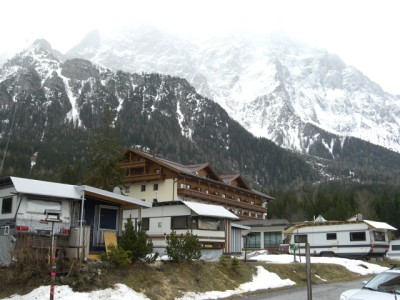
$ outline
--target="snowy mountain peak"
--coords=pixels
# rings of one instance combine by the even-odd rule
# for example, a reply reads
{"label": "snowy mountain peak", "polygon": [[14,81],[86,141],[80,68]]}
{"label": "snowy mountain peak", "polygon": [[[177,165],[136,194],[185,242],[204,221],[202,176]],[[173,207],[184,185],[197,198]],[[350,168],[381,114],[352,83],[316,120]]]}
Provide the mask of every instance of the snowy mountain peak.
{"label": "snowy mountain peak", "polygon": [[303,152],[307,152],[309,148],[303,141],[313,140],[304,129],[308,124],[340,136],[353,136],[390,149],[400,152],[400,98],[383,91],[381,87],[362,74],[359,70],[345,64],[338,56],[323,49],[316,49],[294,40],[282,33],[276,33],[266,36],[239,33],[199,40],[189,40],[171,36],[153,28],[142,28],[122,31],[116,36],[102,36],[92,43],[87,40],[73,48],[70,53],[115,70],[120,69],[132,72],[154,72],[186,78],[199,93],[212,99],[223,106],[229,114],[255,135],[271,139],[281,146]]}

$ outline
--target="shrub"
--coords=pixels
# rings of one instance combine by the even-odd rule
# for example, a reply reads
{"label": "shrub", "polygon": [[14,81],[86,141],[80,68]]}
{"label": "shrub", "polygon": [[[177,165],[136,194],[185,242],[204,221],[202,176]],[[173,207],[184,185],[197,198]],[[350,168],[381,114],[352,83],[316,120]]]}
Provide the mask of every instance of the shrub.
{"label": "shrub", "polygon": [[167,243],[166,250],[168,255],[172,260],[177,262],[188,261],[194,259],[201,259],[201,245],[196,235],[189,232],[187,232],[185,236],[182,233],[179,237],[174,230],[167,238]]}
{"label": "shrub", "polygon": [[119,241],[119,246],[123,249],[130,252],[130,258],[133,263],[138,261],[151,262],[155,260],[158,256],[158,253],[151,255],[153,252],[153,243],[148,238],[148,236],[145,230],[141,228],[140,223],[136,231],[135,229],[131,217],[128,217],[126,225],[125,223],[125,228]]}
{"label": "shrub", "polygon": [[107,249],[109,249],[107,253],[102,253],[101,257],[102,261],[109,262],[111,266],[112,265],[117,266],[121,266],[129,264],[131,261],[131,255],[130,251],[125,250],[121,247],[110,244]]}

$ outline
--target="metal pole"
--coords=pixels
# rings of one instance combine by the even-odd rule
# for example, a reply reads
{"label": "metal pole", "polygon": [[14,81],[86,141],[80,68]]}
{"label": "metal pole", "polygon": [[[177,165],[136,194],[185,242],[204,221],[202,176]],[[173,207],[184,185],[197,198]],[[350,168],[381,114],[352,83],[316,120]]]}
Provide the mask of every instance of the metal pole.
{"label": "metal pole", "polygon": [[307,300],[312,300],[312,295],[311,276],[311,272],[310,253],[310,246],[308,242],[305,244],[306,248],[306,261],[307,279]]}
{"label": "metal pole", "polygon": [[53,300],[54,298],[55,289],[54,282],[55,284],[56,270],[56,256],[54,234],[54,222],[50,222],[52,223],[51,243],[51,276],[50,295],[50,300]]}
{"label": "metal pole", "polygon": [[82,250],[83,244],[83,221],[84,215],[83,217],[84,211],[84,203],[85,197],[84,188],[82,187],[81,205],[80,224],[79,239],[78,258],[81,258],[82,255],[83,260],[85,257],[83,256],[85,256]]}

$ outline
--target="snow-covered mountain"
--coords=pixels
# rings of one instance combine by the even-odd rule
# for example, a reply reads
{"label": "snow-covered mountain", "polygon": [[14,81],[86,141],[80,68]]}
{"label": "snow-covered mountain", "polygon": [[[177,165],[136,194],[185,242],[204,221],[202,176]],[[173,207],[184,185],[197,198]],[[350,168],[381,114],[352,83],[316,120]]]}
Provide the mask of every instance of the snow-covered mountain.
{"label": "snow-covered mountain", "polygon": [[43,179],[54,178],[58,174],[64,173],[71,174],[70,165],[84,165],[91,134],[102,125],[105,111],[112,111],[113,126],[121,133],[123,146],[144,145],[153,149],[166,158],[188,164],[203,162],[210,162],[216,169],[226,173],[239,173],[253,179],[249,181],[263,187],[282,186],[303,182],[311,182],[320,178],[312,165],[307,163],[298,155],[279,147],[269,140],[256,138],[230,117],[222,107],[213,101],[199,94],[185,79],[166,75],[143,73],[139,74],[120,71],[114,72],[103,67],[99,67],[87,60],[78,58],[64,60],[45,40],[38,40],[32,46],[16,55],[0,67],[0,152],[3,158],[7,154],[1,175],[31,176]]}
{"label": "snow-covered mountain", "polygon": [[[351,136],[400,152],[400,97],[387,93],[377,84],[371,81],[358,70],[345,64],[339,57],[324,50],[310,47],[281,34],[263,36],[246,33],[236,33],[221,37],[198,40],[188,39],[165,33],[154,28],[142,26],[138,28],[106,34],[96,31],[90,32],[84,40],[65,55],[69,57],[80,57],[115,70],[119,69],[137,73],[144,72],[155,72],[184,78],[195,87],[198,92],[220,104],[230,115],[256,136],[266,137],[282,147],[293,149],[307,154],[317,141],[332,152],[333,144],[332,140],[322,140],[319,130],[337,135],[336,143],[343,143],[346,136]],[[311,124],[314,130],[309,130]]]}

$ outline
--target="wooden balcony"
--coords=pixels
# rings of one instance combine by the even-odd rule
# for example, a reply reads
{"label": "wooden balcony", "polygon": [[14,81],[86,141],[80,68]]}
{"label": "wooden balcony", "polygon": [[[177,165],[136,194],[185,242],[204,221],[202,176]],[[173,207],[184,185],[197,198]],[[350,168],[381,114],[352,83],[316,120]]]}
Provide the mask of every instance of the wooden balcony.
{"label": "wooden balcony", "polygon": [[121,168],[126,169],[131,169],[144,168],[144,169],[148,168],[149,164],[149,162],[145,160],[146,161],[141,161],[125,162],[120,164]]}
{"label": "wooden balcony", "polygon": [[130,175],[128,174],[125,178],[125,182],[128,183],[146,182],[153,181],[164,181],[166,177],[166,175],[164,174],[158,174],[155,173],[151,174],[134,174]]}
{"label": "wooden balcony", "polygon": [[[219,204],[223,206],[230,206],[244,209],[262,213],[266,213],[266,209],[264,207],[244,202],[238,201],[234,199],[229,198],[225,198],[218,195],[214,195],[195,190],[186,188],[178,188],[178,196],[185,196],[203,200],[204,201],[215,202],[213,203]],[[254,218],[257,219],[259,218]]]}

